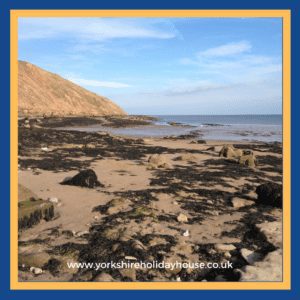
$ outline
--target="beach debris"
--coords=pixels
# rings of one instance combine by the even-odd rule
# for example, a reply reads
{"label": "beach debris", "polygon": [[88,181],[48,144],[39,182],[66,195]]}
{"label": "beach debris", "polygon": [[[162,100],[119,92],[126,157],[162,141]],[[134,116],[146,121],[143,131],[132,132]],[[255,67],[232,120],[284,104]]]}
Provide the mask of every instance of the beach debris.
{"label": "beach debris", "polygon": [[125,256],[125,260],[133,260],[137,261],[137,258],[133,256]]}
{"label": "beach debris", "polygon": [[185,230],[183,233],[184,238],[185,237],[189,237],[190,233],[189,234],[189,230]]}
{"label": "beach debris", "polygon": [[77,237],[81,237],[85,235],[88,235],[89,233],[89,231],[78,231],[80,232],[76,232],[75,235]]}
{"label": "beach debris", "polygon": [[231,159],[234,158],[238,158],[242,156],[243,155],[243,151],[239,149],[237,149],[232,145],[224,145],[220,151],[219,154],[220,157],[223,157]]}
{"label": "beach debris", "polygon": [[35,275],[39,275],[43,273],[43,270],[41,268],[35,267],[30,267],[30,272],[34,274]]}
{"label": "beach debris", "polygon": [[48,152],[49,152],[51,151],[52,150],[47,147],[41,147],[41,151]]}
{"label": "beach debris", "polygon": [[237,197],[233,197],[231,201],[232,206],[235,208],[241,208],[246,206],[250,206],[254,204],[255,204],[255,202],[250,200],[248,200],[241,198]]}
{"label": "beach debris", "polygon": [[188,217],[182,213],[180,213],[177,217],[177,221],[182,223],[187,222],[188,222]]}
{"label": "beach debris", "polygon": [[241,155],[243,156],[239,157],[239,161],[238,161],[240,165],[243,165],[247,166],[251,168],[255,168],[256,164],[256,159],[254,155],[255,154],[249,154],[247,155]]}
{"label": "beach debris", "polygon": [[220,252],[232,251],[236,249],[236,247],[232,244],[215,244],[214,246],[215,250],[219,251]]}
{"label": "beach debris", "polygon": [[60,183],[63,185],[71,185],[83,187],[92,188],[100,186],[103,186],[98,180],[96,173],[91,169],[88,169],[80,171],[77,175],[76,175],[70,179],[64,181]]}
{"label": "beach debris", "polygon": [[259,185],[256,189],[256,192],[258,196],[257,199],[256,203],[258,204],[267,205],[275,207],[282,208],[282,185],[276,183],[270,182]]}
{"label": "beach debris", "polygon": [[59,203],[59,199],[55,197],[50,197],[49,196],[48,201],[55,204]]}

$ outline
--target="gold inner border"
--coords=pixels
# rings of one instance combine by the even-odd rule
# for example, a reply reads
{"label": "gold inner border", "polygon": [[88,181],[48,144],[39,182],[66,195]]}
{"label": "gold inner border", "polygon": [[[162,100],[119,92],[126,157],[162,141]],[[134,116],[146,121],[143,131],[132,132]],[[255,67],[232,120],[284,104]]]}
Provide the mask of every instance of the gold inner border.
{"label": "gold inner border", "polygon": [[[10,10],[10,17],[10,123],[10,237],[10,289],[15,290],[43,290],[47,289],[56,290],[271,290],[287,290],[291,288],[291,216],[290,212],[291,206],[290,192],[291,138],[291,119],[290,115],[291,91],[290,87],[291,81],[291,56],[291,14],[290,10]],[[18,17],[136,17],[144,18],[148,17],[181,18],[185,17],[206,18],[282,18],[283,26],[283,75],[283,157],[283,229],[283,282],[277,282],[161,282],[18,282],[18,169],[18,127],[17,123],[18,117]]]}

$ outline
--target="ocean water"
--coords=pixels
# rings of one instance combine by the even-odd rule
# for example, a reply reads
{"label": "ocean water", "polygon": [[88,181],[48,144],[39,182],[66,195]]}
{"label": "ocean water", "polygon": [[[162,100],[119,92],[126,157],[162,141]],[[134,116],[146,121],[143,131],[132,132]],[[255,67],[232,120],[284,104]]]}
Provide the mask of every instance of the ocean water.
{"label": "ocean water", "polygon": [[[76,130],[89,131],[95,131],[102,130],[120,135],[140,137],[161,137],[165,136],[186,134],[197,129],[198,139],[215,140],[242,141],[282,142],[282,115],[160,115],[156,115],[157,121],[154,121],[152,125],[131,127],[132,128],[114,128],[102,127],[98,125],[85,128],[76,128]],[[175,126],[170,124],[170,122],[179,123]]]}

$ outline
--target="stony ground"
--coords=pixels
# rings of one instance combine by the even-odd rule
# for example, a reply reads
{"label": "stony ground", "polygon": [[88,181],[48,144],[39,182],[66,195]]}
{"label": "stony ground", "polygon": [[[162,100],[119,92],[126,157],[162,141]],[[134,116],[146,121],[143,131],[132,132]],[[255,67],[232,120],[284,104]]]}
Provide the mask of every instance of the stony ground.
{"label": "stony ground", "polygon": [[[105,133],[88,133],[57,130],[50,126],[51,120],[21,122],[19,130],[19,183],[30,190],[37,197],[53,202],[56,217],[49,221],[42,220],[38,225],[19,231],[19,262],[20,280],[28,281],[206,281],[276,281],[282,278],[282,209],[258,204],[255,188],[262,183],[271,182],[282,184],[282,151],[280,143],[240,143],[234,145],[234,149],[251,152],[255,157],[255,167],[239,164],[237,159],[218,156],[225,142],[198,141],[192,136],[167,139],[138,139],[113,136]],[[189,268],[165,269],[128,269],[116,270],[68,269],[67,262],[98,262],[119,261],[124,259],[136,261],[195,262],[232,262],[233,269],[193,269]],[[59,183],[87,168],[94,170],[101,185],[93,188],[64,185]],[[29,199],[26,191],[25,201]]]}

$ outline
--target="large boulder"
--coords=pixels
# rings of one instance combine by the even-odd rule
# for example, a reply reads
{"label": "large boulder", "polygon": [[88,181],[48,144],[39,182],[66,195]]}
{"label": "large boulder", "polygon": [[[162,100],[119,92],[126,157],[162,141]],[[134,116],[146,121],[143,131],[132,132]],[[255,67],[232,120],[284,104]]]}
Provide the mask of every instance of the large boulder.
{"label": "large boulder", "polygon": [[267,205],[275,207],[282,208],[282,185],[275,183],[270,182],[259,185],[256,189],[256,192],[258,196],[257,199],[257,204],[260,204]]}
{"label": "large boulder", "polygon": [[92,188],[100,186],[103,186],[98,180],[96,173],[91,169],[86,169],[88,170],[83,170],[70,179],[64,180],[66,181],[61,182],[62,185],[71,185],[83,187]]}
{"label": "large boulder", "polygon": [[219,154],[220,157],[223,157],[231,159],[238,158],[242,156],[243,155],[243,151],[241,149],[237,149],[232,145],[224,145],[220,151]]}

